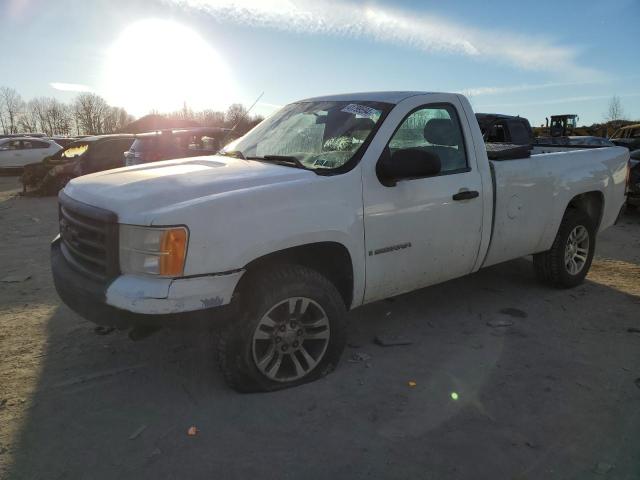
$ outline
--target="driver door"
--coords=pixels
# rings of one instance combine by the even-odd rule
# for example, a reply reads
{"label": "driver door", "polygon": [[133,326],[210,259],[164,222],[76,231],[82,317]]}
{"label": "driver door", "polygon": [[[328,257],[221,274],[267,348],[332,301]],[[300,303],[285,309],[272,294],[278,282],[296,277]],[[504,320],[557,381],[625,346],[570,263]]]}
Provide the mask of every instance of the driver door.
{"label": "driver door", "polygon": [[393,186],[384,186],[375,174],[363,174],[365,240],[366,254],[366,280],[365,303],[406,292],[468,274],[473,270],[478,254],[482,235],[483,205],[481,177],[475,166],[475,156],[472,144],[467,144],[460,121],[462,115],[454,105],[447,103],[419,105],[406,115],[387,143],[388,153],[392,154],[401,149],[419,149],[438,154],[441,162],[441,172],[435,176],[400,180]]}

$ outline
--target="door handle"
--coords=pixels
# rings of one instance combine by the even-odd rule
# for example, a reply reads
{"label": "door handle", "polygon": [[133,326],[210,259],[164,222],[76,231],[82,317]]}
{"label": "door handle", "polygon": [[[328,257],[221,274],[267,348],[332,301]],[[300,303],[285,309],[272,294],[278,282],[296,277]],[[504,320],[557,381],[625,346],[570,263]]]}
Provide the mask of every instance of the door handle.
{"label": "door handle", "polygon": [[475,198],[479,196],[479,192],[478,191],[474,191],[464,190],[466,191],[461,191],[453,195],[452,199],[456,201],[465,200],[469,200]]}

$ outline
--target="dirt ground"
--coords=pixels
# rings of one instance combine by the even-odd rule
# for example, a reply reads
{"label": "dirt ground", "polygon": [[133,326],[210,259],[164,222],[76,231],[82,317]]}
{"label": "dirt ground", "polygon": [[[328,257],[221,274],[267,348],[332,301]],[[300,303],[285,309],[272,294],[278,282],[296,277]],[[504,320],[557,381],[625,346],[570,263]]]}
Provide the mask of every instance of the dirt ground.
{"label": "dirt ground", "polygon": [[[632,330],[640,328],[640,214],[632,213],[598,238],[597,258],[586,283],[574,290],[552,290],[536,283],[529,260],[523,259],[492,267],[471,276],[361,308],[350,314],[349,346],[336,372],[319,382],[272,394],[241,395],[227,388],[215,366],[211,336],[187,331],[164,331],[134,344],[123,331],[97,336],[93,325],[74,314],[58,300],[50,276],[48,244],[57,232],[55,198],[19,198],[16,178],[0,178],[0,278],[30,276],[14,283],[0,282],[0,479],[112,479],[116,478],[323,479],[393,478],[400,479],[640,479],[640,334]],[[406,335],[413,344],[384,348],[373,343],[374,335],[384,333]],[[503,327],[489,325],[504,320],[514,323]],[[197,426],[197,436],[186,435],[190,426]]]}

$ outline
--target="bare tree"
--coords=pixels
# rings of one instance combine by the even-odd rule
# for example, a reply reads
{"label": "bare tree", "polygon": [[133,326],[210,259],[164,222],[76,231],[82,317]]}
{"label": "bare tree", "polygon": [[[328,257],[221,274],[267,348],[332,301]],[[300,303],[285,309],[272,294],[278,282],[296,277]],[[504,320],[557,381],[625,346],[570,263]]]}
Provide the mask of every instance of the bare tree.
{"label": "bare tree", "polygon": [[110,112],[109,111],[110,108],[105,100],[101,97],[93,93],[81,93],[76,98],[73,104],[73,114],[77,131],[90,135],[96,135],[104,133],[105,122],[110,123],[106,119]]}
{"label": "bare tree", "polygon": [[38,103],[37,99],[33,99],[27,102],[19,120],[19,127],[21,131],[26,132],[36,132],[40,130],[39,125],[39,118]]}
{"label": "bare tree", "polygon": [[50,99],[47,112],[52,125],[51,134],[70,135],[72,132],[72,115],[71,108],[67,105],[55,99]]}
{"label": "bare tree", "polygon": [[[608,111],[605,115],[607,122],[609,122],[614,129],[618,128],[620,121],[624,119],[624,112],[621,103],[620,98],[615,94],[611,99],[609,103]],[[607,135],[609,134],[608,129],[609,126],[607,124]]]}
{"label": "bare tree", "polygon": [[12,88],[2,86],[4,87],[0,87],[0,125],[3,129],[3,133],[8,134],[17,133],[19,116],[24,106],[24,102],[16,90]]}
{"label": "bare tree", "polygon": [[229,106],[227,111],[225,115],[225,122],[228,127],[232,128],[237,125],[240,127],[239,122],[243,121],[244,118],[246,118],[247,110],[243,105],[238,103],[234,103]]}
{"label": "bare tree", "polygon": [[48,97],[38,97],[29,101],[23,115],[22,122],[24,125],[33,126],[37,125],[41,131],[49,135],[68,135],[72,133],[72,117],[70,107],[54,98]]}
{"label": "bare tree", "polygon": [[116,133],[123,130],[133,119],[133,117],[127,113],[124,108],[116,107],[108,107],[104,116],[101,133]]}
{"label": "bare tree", "polygon": [[211,127],[220,127],[224,126],[225,122],[225,113],[220,111],[208,110],[203,110],[196,115],[196,120],[204,126]]}

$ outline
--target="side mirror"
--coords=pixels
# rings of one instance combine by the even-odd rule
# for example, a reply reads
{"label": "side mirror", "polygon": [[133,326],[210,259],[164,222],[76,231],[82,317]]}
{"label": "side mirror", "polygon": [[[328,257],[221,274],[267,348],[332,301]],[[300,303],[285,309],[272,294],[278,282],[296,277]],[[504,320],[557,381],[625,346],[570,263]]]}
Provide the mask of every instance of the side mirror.
{"label": "side mirror", "polygon": [[398,180],[421,178],[438,175],[441,170],[441,162],[439,157],[436,153],[411,148],[398,150],[392,155],[387,147],[384,151],[377,165],[377,175],[383,185],[388,186],[395,186]]}

